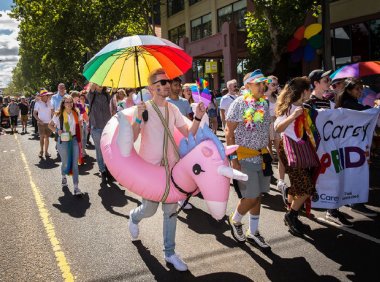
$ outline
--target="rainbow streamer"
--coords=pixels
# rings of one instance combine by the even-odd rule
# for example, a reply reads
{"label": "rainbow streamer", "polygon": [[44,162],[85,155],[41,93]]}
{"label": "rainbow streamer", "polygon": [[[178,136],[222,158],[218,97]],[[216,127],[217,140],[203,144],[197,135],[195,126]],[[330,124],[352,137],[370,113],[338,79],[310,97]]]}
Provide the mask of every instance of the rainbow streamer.
{"label": "rainbow streamer", "polygon": [[202,78],[198,78],[196,81],[196,83],[198,87],[199,88],[203,88],[203,89],[208,87],[209,84],[208,81]]}
{"label": "rainbow streamer", "polygon": [[319,112],[313,109],[304,109],[303,114],[298,117],[295,121],[295,133],[298,138],[303,138],[305,132],[306,134],[314,148],[318,148],[320,140],[320,135],[317,129],[315,124],[318,113]]}

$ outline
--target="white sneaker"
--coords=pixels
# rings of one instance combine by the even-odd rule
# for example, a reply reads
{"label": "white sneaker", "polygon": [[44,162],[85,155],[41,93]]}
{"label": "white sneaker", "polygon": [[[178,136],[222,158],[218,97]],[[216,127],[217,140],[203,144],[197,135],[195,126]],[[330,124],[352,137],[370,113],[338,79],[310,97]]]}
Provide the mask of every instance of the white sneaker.
{"label": "white sneaker", "polygon": [[133,241],[138,240],[139,233],[139,229],[138,224],[133,223],[132,220],[132,215],[131,217],[132,210],[129,214],[129,219],[128,224],[129,230],[132,240]]}
{"label": "white sneaker", "polygon": [[178,205],[179,203],[180,207],[183,207],[183,210],[188,210],[192,209],[192,205],[189,203],[187,203],[184,207],[183,205],[185,201],[186,200],[180,200],[182,201],[178,201]]}
{"label": "white sneaker", "polygon": [[172,256],[168,257],[165,256],[165,261],[173,265],[176,270],[179,271],[186,271],[188,270],[188,266],[187,265],[177,254],[173,254]]}
{"label": "white sneaker", "polygon": [[247,231],[246,238],[248,242],[250,242],[256,244],[259,248],[264,249],[270,249],[270,246],[266,243],[264,238],[262,237],[258,231],[254,234],[252,234],[248,229]]}
{"label": "white sneaker", "polygon": [[75,188],[74,189],[74,195],[76,196],[83,195],[82,191],[77,187]]}
{"label": "white sneaker", "polygon": [[277,183],[276,189],[280,192],[282,192],[284,187],[285,186],[286,186],[285,182],[283,180],[279,179]]}

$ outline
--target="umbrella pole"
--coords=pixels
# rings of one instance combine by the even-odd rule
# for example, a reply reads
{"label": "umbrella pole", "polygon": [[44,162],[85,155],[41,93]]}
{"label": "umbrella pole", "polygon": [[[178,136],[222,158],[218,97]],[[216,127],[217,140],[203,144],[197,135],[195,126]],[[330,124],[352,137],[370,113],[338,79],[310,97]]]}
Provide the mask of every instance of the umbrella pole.
{"label": "umbrella pole", "polygon": [[[138,60],[137,47],[134,47],[135,51],[135,58],[137,71],[138,77],[139,87],[140,91],[139,89],[140,94],[141,102],[144,102],[143,99],[141,88],[141,81],[139,69],[138,64]],[[147,110],[145,110],[142,115],[144,121],[146,122],[148,119],[148,114]]]}

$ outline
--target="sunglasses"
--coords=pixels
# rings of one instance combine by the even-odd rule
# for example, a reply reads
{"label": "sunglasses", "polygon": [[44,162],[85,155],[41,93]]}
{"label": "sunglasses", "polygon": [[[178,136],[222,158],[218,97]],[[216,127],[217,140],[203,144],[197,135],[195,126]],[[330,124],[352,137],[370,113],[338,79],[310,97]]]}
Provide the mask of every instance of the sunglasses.
{"label": "sunglasses", "polygon": [[171,80],[166,79],[163,79],[159,80],[155,82],[152,83],[155,84],[159,83],[163,86],[165,86],[168,82],[169,84],[173,81]]}
{"label": "sunglasses", "polygon": [[66,101],[63,103],[68,104],[73,104],[73,101]]}

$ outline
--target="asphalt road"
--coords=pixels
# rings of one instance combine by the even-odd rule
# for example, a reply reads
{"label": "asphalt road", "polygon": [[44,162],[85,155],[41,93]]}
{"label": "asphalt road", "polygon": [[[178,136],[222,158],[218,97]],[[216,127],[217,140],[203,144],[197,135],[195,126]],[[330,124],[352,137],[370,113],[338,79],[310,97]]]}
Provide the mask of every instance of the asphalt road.
{"label": "asphalt road", "polygon": [[[227,220],[216,221],[210,217],[202,200],[198,198],[191,199],[194,209],[179,213],[176,240],[176,250],[188,264],[189,271],[181,274],[165,263],[162,250],[162,212],[160,208],[156,215],[140,223],[140,241],[131,242],[127,225],[129,211],[139,204],[140,198],[115,184],[101,185],[93,148],[86,151],[91,155],[80,169],[80,188],[87,194],[82,198],[74,198],[72,181],[69,177],[69,188],[62,189],[60,183],[60,163],[56,156],[52,138],[50,147],[51,159],[38,159],[39,141],[30,134],[0,136],[0,281],[60,281],[73,279],[79,281],[294,281],[378,281],[380,252],[380,216],[373,219],[354,213],[347,207],[340,209],[354,221],[354,228],[338,228],[317,219],[324,217],[324,212],[313,210],[313,219],[302,217],[303,221],[311,225],[312,231],[305,238],[293,237],[283,223],[284,209],[280,194],[272,187],[271,192],[264,196],[260,221],[260,231],[272,248],[271,252],[264,253],[250,244],[239,244],[232,238]],[[371,189],[369,206],[380,213],[380,189]],[[237,201],[236,193],[231,189],[227,214],[232,213]]]}

